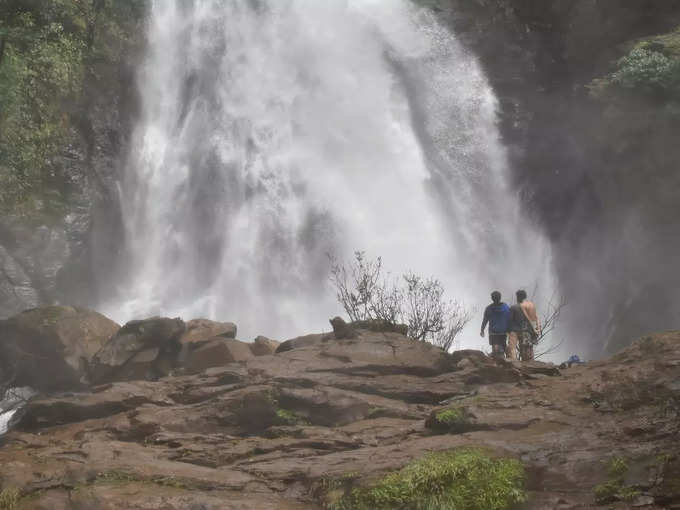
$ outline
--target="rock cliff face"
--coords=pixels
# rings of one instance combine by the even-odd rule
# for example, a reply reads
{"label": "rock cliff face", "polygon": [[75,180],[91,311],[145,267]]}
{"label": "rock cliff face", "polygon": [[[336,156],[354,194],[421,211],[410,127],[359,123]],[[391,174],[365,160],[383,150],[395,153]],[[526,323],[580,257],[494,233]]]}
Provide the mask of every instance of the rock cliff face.
{"label": "rock cliff face", "polygon": [[[56,149],[45,156],[47,166],[53,170],[31,169],[48,173],[30,198],[41,205],[25,210],[18,205],[3,204],[3,213],[0,219],[0,318],[8,317],[21,310],[44,304],[64,302],[80,305],[91,305],[97,298],[97,275],[110,274],[120,246],[121,232],[117,184],[136,110],[137,94],[134,78],[143,32],[144,0],[113,3],[97,2],[86,4],[67,0],[60,4],[22,2],[12,0],[1,4],[2,46],[23,50],[22,40],[40,40],[34,31],[48,20],[79,49],[74,62],[56,60],[60,55],[50,57],[52,65],[77,68],[82,79],[66,100],[55,93],[39,104],[46,111],[57,111],[61,120],[58,128],[65,130]],[[22,173],[7,162],[3,152],[0,163],[3,172]],[[40,66],[38,53],[32,56],[29,52],[25,57],[29,65]],[[3,86],[20,90],[26,84],[3,81]],[[44,207],[54,194],[60,197],[54,207]],[[43,71],[49,80],[54,71],[47,66]],[[4,70],[10,64],[0,58]],[[26,91],[26,96],[36,95],[36,91]],[[36,127],[35,138],[41,137]]]}
{"label": "rock cliff face", "polygon": [[[639,336],[649,329],[677,327],[678,307],[672,292],[680,283],[676,266],[680,246],[673,232],[680,213],[678,167],[680,150],[675,142],[680,124],[677,116],[668,113],[676,102],[666,97],[652,99],[632,92],[614,101],[593,97],[588,85],[611,72],[615,62],[629,52],[634,42],[673,32],[680,23],[680,3],[676,0],[647,0],[636,2],[621,0],[546,1],[542,0],[421,0],[435,9],[480,59],[498,95],[502,128],[510,153],[515,185],[524,198],[525,209],[543,226],[552,243],[558,275],[569,304],[572,320],[570,336],[595,356],[605,348],[612,352],[629,342],[632,333]],[[676,59],[674,48],[659,48],[660,52]]]}
{"label": "rock cliff face", "polygon": [[[480,447],[494,456],[518,459],[525,468],[528,499],[523,509],[618,508],[674,508],[680,504],[680,447],[677,442],[680,413],[680,332],[645,337],[612,359],[564,369],[537,362],[515,363],[496,361],[477,351],[459,351],[450,355],[431,345],[412,341],[396,333],[357,329],[355,338],[337,339],[334,334],[312,335],[282,343],[276,353],[221,364],[192,375],[177,375],[151,380],[116,380],[75,393],[47,394],[33,399],[14,417],[11,431],[2,438],[0,488],[17,498],[17,509],[123,508],[140,509],[332,508],[356,488],[370,486],[383,476],[433,452]],[[126,327],[114,343],[127,335],[136,350],[139,344]]]}

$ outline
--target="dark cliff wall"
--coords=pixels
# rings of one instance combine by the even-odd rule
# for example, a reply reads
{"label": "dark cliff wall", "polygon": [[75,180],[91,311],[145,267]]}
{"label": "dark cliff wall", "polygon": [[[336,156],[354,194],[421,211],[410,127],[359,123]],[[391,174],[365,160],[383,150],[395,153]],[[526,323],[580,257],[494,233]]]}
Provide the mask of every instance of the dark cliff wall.
{"label": "dark cliff wall", "polygon": [[0,193],[0,318],[42,303],[64,302],[87,305],[96,300],[95,273],[106,274],[113,263],[120,237],[120,218],[116,184],[136,109],[135,70],[142,44],[145,0],[45,1],[6,0],[0,3]]}
{"label": "dark cliff wall", "polygon": [[607,93],[593,94],[593,80],[610,76],[620,59],[643,40],[657,37],[664,44],[652,47],[651,57],[666,58],[677,66],[678,40],[672,32],[680,23],[680,2],[676,0],[441,0],[428,2],[480,58],[499,97],[502,132],[511,154],[514,184],[523,197],[526,210],[540,223],[553,243],[556,268],[569,305],[570,340],[592,356],[604,349],[615,350],[646,331],[680,327],[680,307],[673,291],[680,287],[680,244],[677,227],[680,216],[680,158],[678,101],[678,80],[664,90],[608,89]]}

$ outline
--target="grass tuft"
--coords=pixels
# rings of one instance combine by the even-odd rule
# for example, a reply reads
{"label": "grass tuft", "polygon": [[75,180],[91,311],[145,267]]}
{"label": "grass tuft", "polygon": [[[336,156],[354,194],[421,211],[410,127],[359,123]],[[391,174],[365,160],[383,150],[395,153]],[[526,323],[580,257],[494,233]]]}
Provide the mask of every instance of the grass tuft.
{"label": "grass tuft", "polygon": [[0,510],[14,510],[17,508],[20,497],[20,490],[13,488],[4,488],[0,493]]}
{"label": "grass tuft", "polygon": [[328,508],[332,510],[385,510],[398,508],[412,510],[504,510],[527,500],[524,488],[525,474],[522,464],[515,459],[493,458],[480,449],[462,449],[454,451],[435,453],[413,462],[397,472],[388,475],[371,487],[352,489]]}

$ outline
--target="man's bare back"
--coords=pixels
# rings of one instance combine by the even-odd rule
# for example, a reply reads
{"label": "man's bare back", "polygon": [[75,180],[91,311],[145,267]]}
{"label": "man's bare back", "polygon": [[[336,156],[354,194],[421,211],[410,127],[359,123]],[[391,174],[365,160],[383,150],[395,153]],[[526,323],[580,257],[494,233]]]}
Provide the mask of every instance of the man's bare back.
{"label": "man's bare back", "polygon": [[538,317],[536,308],[535,304],[527,299],[524,299],[520,304],[521,307],[526,316],[532,324],[537,334],[540,335],[541,325]]}

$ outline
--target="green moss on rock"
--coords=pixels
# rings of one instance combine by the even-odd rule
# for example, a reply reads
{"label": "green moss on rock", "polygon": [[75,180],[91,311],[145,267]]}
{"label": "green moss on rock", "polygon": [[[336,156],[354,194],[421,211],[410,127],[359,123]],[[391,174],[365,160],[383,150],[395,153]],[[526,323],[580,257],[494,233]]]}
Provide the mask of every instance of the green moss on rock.
{"label": "green moss on rock", "polygon": [[441,433],[460,433],[476,429],[477,427],[475,416],[470,413],[466,407],[460,406],[433,411],[425,423],[426,428]]}
{"label": "green moss on rock", "polygon": [[287,409],[280,408],[276,410],[276,416],[275,425],[288,425],[290,426],[303,424],[307,424],[307,421],[302,417],[292,411]]}

